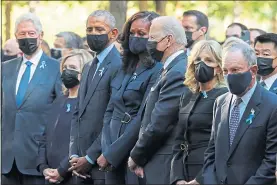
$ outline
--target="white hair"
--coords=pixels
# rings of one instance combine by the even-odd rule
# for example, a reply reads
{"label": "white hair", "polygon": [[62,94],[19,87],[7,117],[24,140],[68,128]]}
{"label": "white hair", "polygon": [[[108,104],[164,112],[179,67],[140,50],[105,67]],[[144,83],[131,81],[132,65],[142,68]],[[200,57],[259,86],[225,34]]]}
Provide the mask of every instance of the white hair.
{"label": "white hair", "polygon": [[181,24],[175,17],[169,16],[160,16],[162,17],[158,17],[153,20],[152,24],[157,21],[162,25],[161,28],[161,32],[163,36],[172,35],[176,41],[176,43],[186,46],[187,44],[186,34],[184,29]]}
{"label": "white hair", "polygon": [[32,13],[28,12],[30,13],[23,14],[19,17],[16,19],[15,26],[15,34],[17,31],[18,25],[23,22],[26,21],[30,21],[34,24],[35,28],[39,34],[40,33],[42,32],[42,25],[40,21],[40,20],[36,14]]}
{"label": "white hair", "polygon": [[116,24],[116,22],[115,18],[109,11],[103,10],[97,10],[93,12],[88,16],[91,17],[103,17],[105,18],[105,22],[108,24],[111,29],[115,28]]}
{"label": "white hair", "polygon": [[251,46],[244,42],[236,41],[232,40],[234,41],[230,43],[224,47],[222,53],[224,59],[226,55],[226,54],[230,52],[234,52],[239,51],[242,53],[245,60],[248,64],[248,66],[252,66],[257,65],[257,58],[255,52],[252,48]]}

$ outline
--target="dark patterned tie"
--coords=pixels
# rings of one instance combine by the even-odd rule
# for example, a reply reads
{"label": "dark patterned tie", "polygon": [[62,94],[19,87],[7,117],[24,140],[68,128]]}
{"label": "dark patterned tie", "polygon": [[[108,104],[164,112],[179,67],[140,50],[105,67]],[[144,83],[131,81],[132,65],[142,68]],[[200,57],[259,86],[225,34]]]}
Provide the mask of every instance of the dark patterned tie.
{"label": "dark patterned tie", "polygon": [[230,138],[229,143],[230,141],[230,146],[231,146],[235,136],[237,129],[239,125],[240,119],[240,112],[239,105],[242,101],[242,99],[241,98],[237,98],[235,101],[235,105],[232,111],[230,117],[231,115],[229,126],[229,132]]}
{"label": "dark patterned tie", "polygon": [[87,82],[86,87],[87,92],[89,88],[89,87],[91,84],[97,68],[97,65],[99,61],[97,57],[95,57],[92,62],[91,66],[89,70]]}

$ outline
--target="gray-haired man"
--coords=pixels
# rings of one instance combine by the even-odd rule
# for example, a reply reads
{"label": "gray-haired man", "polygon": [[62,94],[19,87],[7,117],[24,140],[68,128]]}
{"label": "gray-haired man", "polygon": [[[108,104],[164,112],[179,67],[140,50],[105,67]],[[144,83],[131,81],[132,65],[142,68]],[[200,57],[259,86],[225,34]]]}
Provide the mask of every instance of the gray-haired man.
{"label": "gray-haired man", "polygon": [[[94,184],[102,184],[105,178],[104,173],[105,172],[99,171],[96,161],[101,154],[101,133],[103,125],[103,118],[110,98],[111,90],[111,82],[121,65],[121,60],[120,55],[113,43],[116,39],[118,34],[118,31],[115,26],[115,19],[113,15],[107,11],[103,10],[97,10],[90,15],[87,20],[86,28],[88,45],[91,49],[97,53],[93,61],[89,63],[84,68],[78,96],[79,101],[78,106],[72,120],[71,138],[70,149],[70,162],[72,166],[69,170],[73,172],[76,176],[89,174],[91,177],[83,181],[83,183]],[[105,163],[106,161],[103,157],[102,161]]]}
{"label": "gray-haired man", "polygon": [[15,28],[15,35],[20,49],[25,54],[21,57],[2,63],[2,98],[3,102],[2,107],[2,151],[2,184],[44,184],[44,179],[41,174],[36,170],[38,155],[39,142],[43,135],[44,130],[47,123],[45,118],[47,110],[56,97],[62,94],[59,63],[55,60],[49,57],[42,51],[41,46],[43,35],[42,26],[39,19],[35,14],[29,13],[21,15],[16,21]]}
{"label": "gray-haired man", "polygon": [[257,60],[254,51],[249,44],[238,42],[232,42],[223,49],[223,70],[229,90],[229,92],[219,97],[216,101],[214,107],[214,115],[212,131],[209,145],[205,153],[205,159],[203,171],[203,184],[275,184],[275,157],[277,149],[277,99],[275,94],[263,88],[256,82],[257,66]]}

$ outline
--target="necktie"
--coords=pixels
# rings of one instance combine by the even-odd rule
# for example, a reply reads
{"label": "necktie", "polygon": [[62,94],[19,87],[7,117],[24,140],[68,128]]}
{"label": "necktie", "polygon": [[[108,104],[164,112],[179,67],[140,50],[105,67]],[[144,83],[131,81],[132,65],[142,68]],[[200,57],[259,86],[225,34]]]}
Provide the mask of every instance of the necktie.
{"label": "necktie", "polygon": [[260,83],[262,87],[267,88],[267,87],[264,81],[261,81]]}
{"label": "necktie", "polygon": [[16,97],[16,102],[18,108],[22,103],[24,97],[27,90],[30,78],[31,70],[31,68],[32,62],[28,61],[24,63],[27,65],[27,66],[24,73],[23,73],[18,89]]}
{"label": "necktie", "polygon": [[240,112],[239,105],[242,101],[242,99],[241,98],[237,98],[235,102],[235,105],[231,113],[231,116],[229,126],[229,132],[230,138],[229,143],[230,141],[230,146],[231,146],[235,136],[237,129],[239,125],[240,119]]}
{"label": "necktie", "polygon": [[86,86],[87,92],[88,90],[88,89],[92,81],[96,71],[97,67],[97,65],[99,61],[97,57],[95,57],[92,62],[92,64],[89,70],[87,82]]}

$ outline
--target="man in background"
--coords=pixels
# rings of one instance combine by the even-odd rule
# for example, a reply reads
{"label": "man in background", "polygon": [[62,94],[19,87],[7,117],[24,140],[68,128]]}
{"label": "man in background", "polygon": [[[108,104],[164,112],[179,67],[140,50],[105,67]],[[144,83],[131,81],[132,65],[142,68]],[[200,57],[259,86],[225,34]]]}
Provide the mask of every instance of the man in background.
{"label": "man in background", "polygon": [[2,56],[2,62],[6,61],[22,56],[22,52],[19,48],[19,46],[15,38],[13,39],[8,39],[4,45]]}

